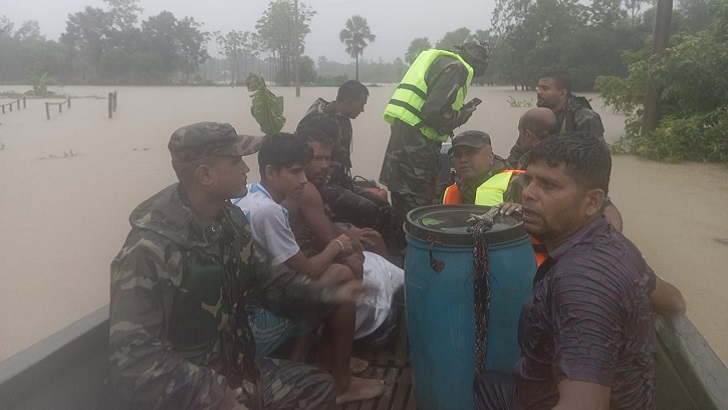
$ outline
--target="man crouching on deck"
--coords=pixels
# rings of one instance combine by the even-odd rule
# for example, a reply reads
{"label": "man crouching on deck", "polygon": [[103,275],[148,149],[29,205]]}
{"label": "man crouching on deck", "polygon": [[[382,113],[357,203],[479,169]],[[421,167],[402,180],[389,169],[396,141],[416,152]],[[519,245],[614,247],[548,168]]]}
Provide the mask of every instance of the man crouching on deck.
{"label": "man crouching on deck", "polygon": [[608,223],[602,214],[603,201],[608,192],[611,158],[606,144],[592,137],[578,139],[558,134],[543,141],[527,155],[523,196],[523,222],[527,231],[546,245],[549,256],[537,270],[532,293],[524,304],[519,323],[519,340],[521,355],[515,369],[515,377],[494,372],[486,372],[476,376],[474,387],[477,406],[483,409],[655,409],[655,348],[649,296],[655,287],[656,277],[634,244]]}

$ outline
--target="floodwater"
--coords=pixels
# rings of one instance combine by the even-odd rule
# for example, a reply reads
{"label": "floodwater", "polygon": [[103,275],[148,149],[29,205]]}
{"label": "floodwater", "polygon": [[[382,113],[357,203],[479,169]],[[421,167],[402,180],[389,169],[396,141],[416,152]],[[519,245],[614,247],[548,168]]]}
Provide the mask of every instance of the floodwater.
{"label": "floodwater", "polygon": [[[119,250],[129,230],[128,215],[138,203],[175,181],[166,145],[170,135],[179,126],[200,121],[230,122],[240,133],[259,134],[258,126],[250,115],[250,100],[244,87],[65,87],[59,91],[77,98],[60,115],[53,106],[50,120],[46,120],[44,102],[61,100],[27,100],[27,108],[0,115],[0,173],[0,360],[12,355],[109,302],[109,264]],[[695,163],[667,164],[644,160],[631,156],[615,156],[610,195],[624,216],[625,234],[635,242],[657,273],[680,288],[688,302],[688,315],[724,362],[728,364],[728,297],[728,211],[727,166]],[[491,134],[495,152],[506,157],[516,135],[517,118],[529,108],[510,106],[508,99],[535,104],[534,92],[513,91],[509,88],[472,87],[468,96],[484,100],[470,121],[460,130],[479,129]],[[354,121],[354,173],[370,178],[377,178],[390,132],[380,116],[394,88],[390,86],[370,87],[371,96],[365,112]],[[301,98],[294,97],[294,88],[271,88],[275,94],[285,96],[286,131],[291,131],[311,102],[318,97],[334,99],[336,88],[301,88]],[[623,132],[623,118],[602,107],[597,95],[587,95],[604,120],[607,141],[614,142]],[[113,119],[107,119],[107,100],[98,98],[118,90],[118,108]],[[249,182],[259,180],[255,157],[249,159]],[[4,86],[0,90],[25,91],[31,87]]]}

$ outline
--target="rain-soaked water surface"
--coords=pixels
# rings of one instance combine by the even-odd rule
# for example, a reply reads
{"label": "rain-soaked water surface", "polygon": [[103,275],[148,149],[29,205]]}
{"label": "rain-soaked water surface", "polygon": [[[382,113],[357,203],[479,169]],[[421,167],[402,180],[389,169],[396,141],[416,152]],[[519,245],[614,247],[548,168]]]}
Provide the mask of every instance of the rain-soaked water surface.
{"label": "rain-soaked water surface", "polygon": [[[60,91],[78,98],[61,114],[51,108],[51,120],[46,119],[44,100],[27,100],[27,108],[0,116],[0,185],[0,360],[32,344],[109,302],[109,265],[129,231],[128,214],[138,203],[175,181],[166,145],[170,135],[180,125],[207,120],[233,123],[239,133],[261,133],[249,113],[249,99],[245,88],[141,87],[66,87]],[[728,168],[720,165],[696,164],[664,164],[627,156],[615,156],[610,195],[624,216],[625,232],[638,246],[657,273],[680,288],[688,301],[688,315],[724,362],[728,362],[728,297],[728,211]],[[535,103],[535,94],[504,88],[472,88],[468,97],[479,97],[484,101],[462,130],[477,129],[490,133],[495,152],[506,157],[516,135],[517,118],[529,108],[509,106],[508,98]],[[354,121],[354,173],[371,178],[377,178],[390,130],[380,117],[394,86],[370,87],[371,96],[365,112]],[[295,98],[293,88],[271,88],[274,93],[285,97],[286,131],[291,131],[314,98],[334,99],[336,88],[301,88],[301,98]],[[596,95],[589,95],[596,110],[601,113],[610,143],[622,134],[623,118],[602,107]],[[96,98],[118,90],[118,108],[113,119],[107,119],[107,100]],[[250,167],[249,182],[259,180],[254,156],[247,161]],[[30,87],[5,87],[0,90],[24,91]]]}

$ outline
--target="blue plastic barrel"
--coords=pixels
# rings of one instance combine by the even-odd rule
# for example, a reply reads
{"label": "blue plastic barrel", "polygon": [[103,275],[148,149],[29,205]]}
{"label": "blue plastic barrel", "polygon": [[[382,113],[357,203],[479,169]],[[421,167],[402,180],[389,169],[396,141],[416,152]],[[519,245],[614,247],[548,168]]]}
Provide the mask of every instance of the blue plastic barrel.
{"label": "blue plastic barrel", "polygon": [[[475,409],[472,384],[475,373],[475,328],[473,276],[473,244],[471,234],[466,231],[470,225],[467,221],[471,214],[484,214],[490,207],[469,205],[436,205],[417,208],[408,214],[405,226],[408,245],[405,263],[405,295],[411,366],[419,409],[462,410]],[[531,291],[536,268],[534,253],[529,238],[520,220],[514,217],[498,216],[492,231],[486,234],[490,264],[491,304],[488,329],[486,369],[511,373],[520,353],[517,337],[517,326],[522,306]],[[437,272],[439,262],[441,270]]]}

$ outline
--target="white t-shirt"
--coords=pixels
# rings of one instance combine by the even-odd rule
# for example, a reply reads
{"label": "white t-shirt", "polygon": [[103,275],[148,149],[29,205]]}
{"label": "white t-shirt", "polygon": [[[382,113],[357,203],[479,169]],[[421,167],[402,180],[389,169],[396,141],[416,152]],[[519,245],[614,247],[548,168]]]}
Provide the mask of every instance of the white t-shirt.
{"label": "white t-shirt", "polygon": [[245,197],[233,200],[233,203],[243,210],[250,224],[254,242],[263,250],[266,251],[271,258],[273,265],[280,265],[295,255],[300,250],[290,226],[288,218],[288,211],[282,206],[274,201],[262,185],[258,184],[248,186],[249,192]]}

